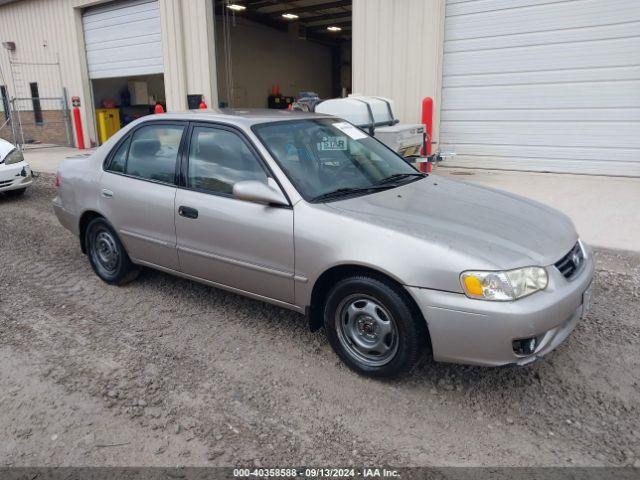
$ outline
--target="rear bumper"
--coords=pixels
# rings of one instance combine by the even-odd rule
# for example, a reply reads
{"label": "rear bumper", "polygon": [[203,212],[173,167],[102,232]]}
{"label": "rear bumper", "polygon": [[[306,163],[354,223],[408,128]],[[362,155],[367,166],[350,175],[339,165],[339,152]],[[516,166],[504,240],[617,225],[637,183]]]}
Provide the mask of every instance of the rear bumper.
{"label": "rear bumper", "polygon": [[[431,339],[434,359],[438,361],[488,366],[525,365],[539,359],[559,346],[573,331],[583,314],[583,295],[592,282],[594,267],[592,255],[588,252],[584,266],[575,278],[568,280],[553,266],[548,267],[549,284],[545,290],[513,302],[495,302],[470,299],[463,294],[408,287],[410,293],[418,304],[427,322]],[[517,355],[512,346],[512,341],[536,336],[539,342],[533,353],[525,356]]]}
{"label": "rear bumper", "polygon": [[32,172],[27,162],[23,161],[18,163],[9,165],[0,164],[0,192],[25,188],[32,184]]}
{"label": "rear bumper", "polygon": [[76,235],[79,235],[79,230],[76,219],[75,215],[64,208],[61,201],[59,197],[55,197],[52,202],[53,210],[61,225]]}

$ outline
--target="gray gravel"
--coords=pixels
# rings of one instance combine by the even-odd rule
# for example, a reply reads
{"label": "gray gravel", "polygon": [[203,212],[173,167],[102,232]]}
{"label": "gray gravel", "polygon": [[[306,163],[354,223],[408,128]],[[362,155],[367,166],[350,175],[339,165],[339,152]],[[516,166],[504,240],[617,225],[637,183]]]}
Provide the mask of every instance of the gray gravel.
{"label": "gray gravel", "polygon": [[60,227],[51,210],[53,177],[42,175],[22,200],[0,199],[0,433],[0,465],[255,465],[272,466],[344,464],[441,465],[640,465],[640,298],[640,256],[620,252],[597,251],[597,284],[592,312],[565,344],[544,361],[523,369],[490,369],[440,364],[425,358],[413,374],[401,380],[377,381],[356,376],[338,361],[321,332],[310,333],[303,318],[291,312],[147,269],[135,283],[123,288],[106,286],[93,274],[74,237]]}

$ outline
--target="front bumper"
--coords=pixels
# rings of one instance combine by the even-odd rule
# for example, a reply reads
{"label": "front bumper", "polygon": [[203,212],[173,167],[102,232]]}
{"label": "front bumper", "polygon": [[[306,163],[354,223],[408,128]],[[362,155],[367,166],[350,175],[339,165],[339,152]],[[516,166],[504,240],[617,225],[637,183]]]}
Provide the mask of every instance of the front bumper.
{"label": "front bumper", "polygon": [[[553,265],[548,267],[549,283],[546,289],[521,299],[510,302],[496,302],[471,299],[462,294],[411,287],[407,287],[420,308],[428,324],[434,359],[438,361],[487,366],[516,365],[525,365],[539,359],[560,345],[571,333],[584,313],[583,296],[591,284],[594,272],[594,262],[591,252],[587,250],[584,266],[573,279],[567,280]],[[525,356],[515,355],[512,341],[536,336],[540,340],[533,353]]]}
{"label": "front bumper", "polygon": [[32,182],[32,172],[27,162],[24,161],[10,165],[0,164],[0,192],[19,189],[28,187]]}

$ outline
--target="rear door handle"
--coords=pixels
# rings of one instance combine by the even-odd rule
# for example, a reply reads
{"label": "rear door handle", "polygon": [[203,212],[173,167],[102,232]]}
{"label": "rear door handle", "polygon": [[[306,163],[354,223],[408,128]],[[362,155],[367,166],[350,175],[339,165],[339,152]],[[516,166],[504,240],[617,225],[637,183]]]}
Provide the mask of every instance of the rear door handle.
{"label": "rear door handle", "polygon": [[102,192],[101,191],[103,197],[108,198],[112,198],[114,194],[113,191],[107,189],[103,189]]}
{"label": "rear door handle", "polygon": [[178,210],[179,215],[185,217],[185,218],[196,219],[198,218],[198,210],[190,207],[184,206],[180,206]]}

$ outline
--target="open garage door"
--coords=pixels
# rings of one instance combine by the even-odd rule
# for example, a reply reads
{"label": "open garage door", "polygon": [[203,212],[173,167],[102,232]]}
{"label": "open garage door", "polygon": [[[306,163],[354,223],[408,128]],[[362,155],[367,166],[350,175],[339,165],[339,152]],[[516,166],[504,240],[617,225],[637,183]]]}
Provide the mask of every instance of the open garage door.
{"label": "open garage door", "polygon": [[446,10],[443,75],[443,92],[440,139],[442,150],[455,150],[457,154],[447,165],[457,166],[576,173],[640,176],[640,35],[640,9],[637,0],[578,0],[561,2],[548,0],[447,0]]}
{"label": "open garage door", "polygon": [[117,2],[88,9],[83,13],[83,25],[89,77],[95,79],[122,77],[163,73],[160,14],[158,0],[131,0],[124,2]]}
{"label": "open garage door", "polygon": [[215,0],[217,65],[219,105],[237,108],[286,108],[304,92],[314,92],[324,99],[337,97],[351,93],[352,0],[306,0],[284,1],[260,0]]}

